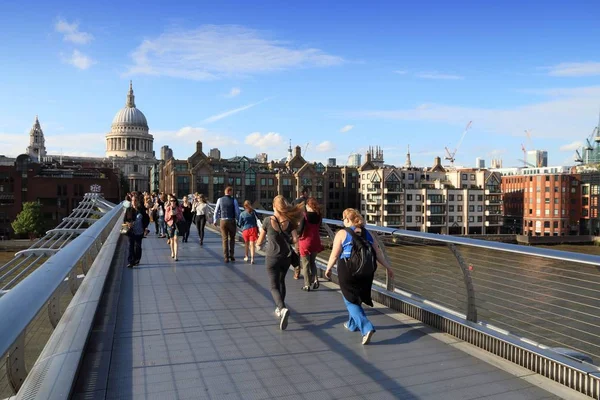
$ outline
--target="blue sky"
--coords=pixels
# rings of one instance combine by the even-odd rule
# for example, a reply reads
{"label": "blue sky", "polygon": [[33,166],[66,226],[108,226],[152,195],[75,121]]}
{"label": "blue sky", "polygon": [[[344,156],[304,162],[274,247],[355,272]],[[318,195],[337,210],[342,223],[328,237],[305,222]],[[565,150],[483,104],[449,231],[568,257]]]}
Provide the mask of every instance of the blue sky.
{"label": "blue sky", "polygon": [[[156,2],[44,2],[4,0],[0,5],[0,41],[4,55],[0,68],[0,154],[17,155],[27,147],[27,133],[38,113],[50,153],[104,155],[104,139],[115,113],[124,105],[129,79],[133,80],[137,106],[147,117],[157,153],[164,143],[172,147],[176,158],[190,157],[196,140],[203,140],[205,148],[220,147],[223,157],[267,152],[271,158],[285,157],[289,140],[307,150],[307,159],[324,161],[334,156],[343,164],[351,152],[364,152],[368,146],[381,145],[387,163],[403,164],[408,144],[415,165],[431,165],[435,155],[444,156],[444,147],[455,148],[468,121],[474,121],[456,156],[456,165],[473,166],[475,157],[503,159],[504,166],[520,166],[521,146],[549,151],[550,165],[572,164],[573,154],[597,124],[600,107],[600,58],[598,50],[600,4],[592,2],[526,2],[432,1],[329,2],[305,1],[292,5],[274,1]],[[531,130],[531,140],[527,139],[525,130]]]}

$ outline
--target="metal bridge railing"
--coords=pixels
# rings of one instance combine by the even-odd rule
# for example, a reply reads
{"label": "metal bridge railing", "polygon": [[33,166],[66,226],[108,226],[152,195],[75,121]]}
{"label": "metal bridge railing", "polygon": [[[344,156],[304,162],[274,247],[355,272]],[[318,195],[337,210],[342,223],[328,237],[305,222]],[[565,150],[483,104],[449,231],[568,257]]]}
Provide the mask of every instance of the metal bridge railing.
{"label": "metal bridge railing", "polygon": [[[383,267],[377,271],[374,292],[379,301],[460,338],[594,397],[600,399],[600,369],[591,363],[600,361],[600,257],[596,256],[458,237],[394,229],[369,225],[367,229],[375,235],[394,271],[395,281],[390,280]],[[322,241],[326,249],[318,257],[322,275],[330,253],[333,236],[342,226],[341,221],[325,219],[321,228]],[[268,211],[255,210],[262,218],[273,213]]]}
{"label": "metal bridge railing", "polygon": [[0,365],[0,398],[5,398],[17,392],[23,383],[61,318],[81,284],[83,276],[87,274],[102,245],[122,215],[122,208],[108,202],[97,194],[86,194],[83,200],[71,214],[28,249],[17,253],[15,258],[0,268],[0,287],[4,290],[0,294],[0,353],[3,361]]}

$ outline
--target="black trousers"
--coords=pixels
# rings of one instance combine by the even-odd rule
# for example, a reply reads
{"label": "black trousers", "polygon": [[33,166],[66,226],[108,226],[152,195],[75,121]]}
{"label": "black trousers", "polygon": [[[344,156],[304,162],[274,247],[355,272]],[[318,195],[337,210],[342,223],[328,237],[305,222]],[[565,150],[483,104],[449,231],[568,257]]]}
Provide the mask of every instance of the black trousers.
{"label": "black trousers", "polygon": [[129,249],[128,260],[129,264],[133,264],[137,263],[141,260],[142,254],[142,241],[143,235],[139,235],[129,234]]}
{"label": "black trousers", "polygon": [[286,291],[285,278],[290,266],[290,262],[289,258],[274,259],[267,256],[266,259],[266,267],[270,280],[270,290],[274,301],[279,309],[285,308],[285,301]]}
{"label": "black trousers", "polygon": [[192,221],[191,219],[187,220],[187,219],[182,222],[184,232],[183,233],[183,240],[187,242],[190,232]]}
{"label": "black trousers", "polygon": [[196,224],[199,236],[200,242],[203,242],[204,237],[204,233],[206,222],[206,215],[196,215]]}

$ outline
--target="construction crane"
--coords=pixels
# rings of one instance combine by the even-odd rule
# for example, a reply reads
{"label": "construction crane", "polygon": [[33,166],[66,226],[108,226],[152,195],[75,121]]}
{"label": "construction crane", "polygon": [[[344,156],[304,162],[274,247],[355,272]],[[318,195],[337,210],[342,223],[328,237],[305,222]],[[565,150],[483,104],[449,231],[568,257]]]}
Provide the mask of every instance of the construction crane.
{"label": "construction crane", "polygon": [[465,137],[467,132],[470,128],[472,124],[472,121],[469,121],[464,130],[460,139],[460,140],[457,145],[453,152],[449,152],[451,151],[446,147],[445,146],[446,155],[445,159],[450,161],[451,166],[453,166],[454,165],[455,157]]}
{"label": "construction crane", "polygon": [[524,162],[524,167],[527,167],[528,165],[529,164],[525,161],[527,157],[527,152],[525,147],[524,144],[521,144],[521,149],[523,153],[523,160],[518,160]]}
{"label": "construction crane", "polygon": [[306,156],[307,150],[310,144],[310,142],[307,142],[305,146],[304,150],[302,154],[303,157],[306,161]]}
{"label": "construction crane", "polygon": [[582,163],[584,162],[582,157],[578,150],[575,150],[575,152],[574,161],[578,163]]}

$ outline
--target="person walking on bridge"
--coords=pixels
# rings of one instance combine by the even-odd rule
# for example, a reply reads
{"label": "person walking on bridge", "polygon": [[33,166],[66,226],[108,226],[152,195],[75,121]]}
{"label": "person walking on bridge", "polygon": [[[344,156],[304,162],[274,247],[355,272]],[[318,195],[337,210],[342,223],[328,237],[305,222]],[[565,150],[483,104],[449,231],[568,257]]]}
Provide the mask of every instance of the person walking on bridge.
{"label": "person walking on bridge", "polygon": [[233,196],[233,188],[229,185],[225,190],[225,195],[218,199],[215,207],[213,224],[217,227],[217,221],[220,220],[220,228],[222,239],[222,243],[224,258],[224,262],[227,263],[230,261],[235,262],[234,252],[235,246],[235,237],[237,229],[237,223],[240,213],[238,202]]}
{"label": "person walking on bridge", "polygon": [[[390,278],[394,276],[390,266],[378,245],[374,245],[374,239],[364,226],[363,218],[357,210],[349,208],[343,211],[343,224],[345,228],[338,231],[335,236],[325,275],[327,278],[331,278],[332,268],[337,263],[337,271],[343,298],[349,314],[349,320],[343,326],[350,331],[360,331],[362,335],[362,344],[367,346],[376,330],[367,317],[362,306],[362,302],[372,307],[371,290],[377,263],[381,264],[386,268]],[[375,253],[375,260],[371,259],[370,266],[365,263],[360,265],[362,271],[357,270],[356,259],[353,254],[359,249],[357,244],[362,244],[362,248],[368,249],[369,253],[363,251],[362,255]]]}
{"label": "person walking on bridge", "polygon": [[255,243],[258,237],[258,227],[256,214],[249,200],[245,200],[243,206],[245,210],[240,215],[238,221],[238,225],[242,230],[242,234],[245,244],[245,254],[244,261],[254,264],[255,248]]}
{"label": "person walking on bridge", "polygon": [[257,242],[257,246],[261,246],[267,238],[267,246],[265,252],[265,261],[266,267],[270,280],[270,286],[271,294],[277,306],[275,313],[280,321],[280,330],[286,330],[288,323],[289,313],[285,301],[286,291],[285,278],[291,264],[292,253],[294,250],[292,246],[297,242],[298,238],[296,229],[299,222],[303,215],[303,206],[294,206],[289,204],[281,194],[274,198],[273,203],[274,216],[266,217],[263,222],[261,232]]}
{"label": "person walking on bridge", "polygon": [[196,194],[193,205],[192,209],[199,237],[199,242],[202,247],[203,244],[206,222],[207,202],[205,196],[202,194]]}
{"label": "person walking on bridge", "polygon": [[175,195],[171,194],[168,198],[168,204],[165,209],[166,218],[165,219],[167,226],[167,232],[171,253],[171,257],[177,261],[178,261],[178,236],[181,236],[179,227],[180,227],[183,221],[183,212]]}
{"label": "person walking on bridge", "polygon": [[304,277],[304,285],[301,290],[309,291],[318,289],[319,283],[317,274],[316,257],[323,249],[320,237],[320,228],[322,219],[320,205],[314,197],[309,197],[305,204],[305,211],[302,219],[300,222],[298,230],[299,242],[300,264],[302,269],[302,273]]}

